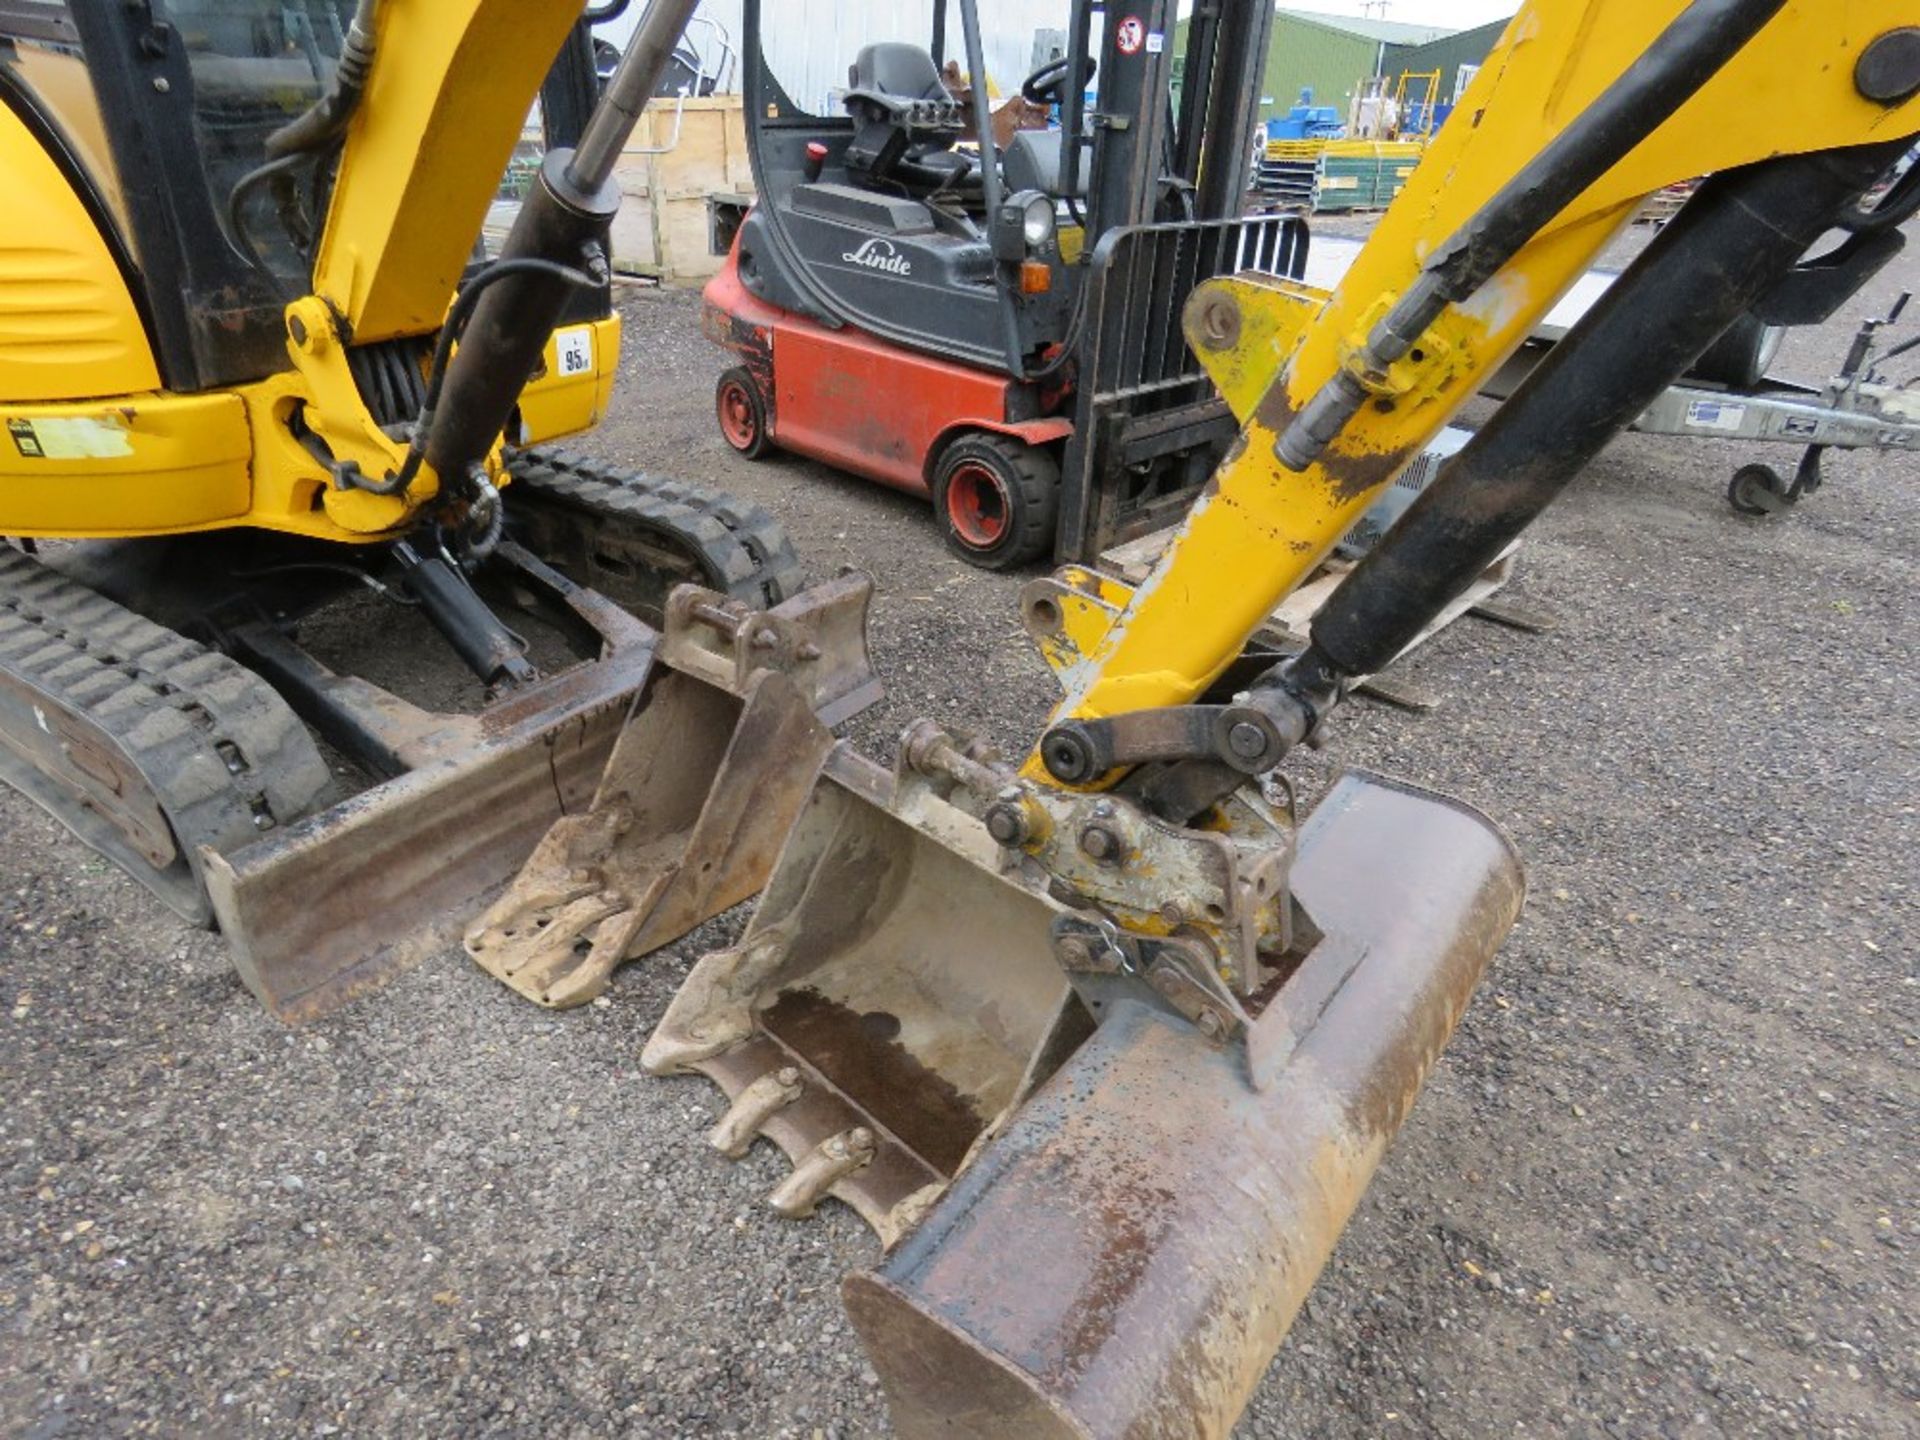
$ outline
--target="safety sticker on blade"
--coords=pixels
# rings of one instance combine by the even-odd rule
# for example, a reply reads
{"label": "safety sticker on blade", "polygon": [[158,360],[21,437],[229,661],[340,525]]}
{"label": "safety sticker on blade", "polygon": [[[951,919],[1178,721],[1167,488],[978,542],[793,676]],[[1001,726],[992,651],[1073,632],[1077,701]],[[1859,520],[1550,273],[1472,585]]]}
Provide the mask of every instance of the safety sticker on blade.
{"label": "safety sticker on blade", "polygon": [[65,417],[9,418],[6,428],[19,454],[25,458],[57,460],[124,457],[134,453],[127,425],[116,417],[69,416]]}
{"label": "safety sticker on blade", "polygon": [[590,329],[582,327],[556,333],[557,373],[563,378],[589,373],[593,370],[593,343]]}
{"label": "safety sticker on blade", "polygon": [[1738,433],[1746,414],[1746,406],[1715,401],[1697,400],[1690,403],[1687,412],[1687,423],[1691,428]]}

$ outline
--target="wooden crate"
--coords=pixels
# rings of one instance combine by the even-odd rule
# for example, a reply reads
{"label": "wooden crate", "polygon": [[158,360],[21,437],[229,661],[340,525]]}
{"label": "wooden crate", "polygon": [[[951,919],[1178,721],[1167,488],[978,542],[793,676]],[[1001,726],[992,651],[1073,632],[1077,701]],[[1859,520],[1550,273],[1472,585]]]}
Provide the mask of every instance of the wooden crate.
{"label": "wooden crate", "polygon": [[[621,272],[652,276],[668,283],[698,284],[719,270],[722,258],[709,252],[708,196],[753,193],[741,98],[735,95],[685,100],[676,127],[676,103],[662,99],[642,116],[616,173],[624,199],[613,229],[614,263]],[[673,148],[659,155],[644,152],[672,143]]]}

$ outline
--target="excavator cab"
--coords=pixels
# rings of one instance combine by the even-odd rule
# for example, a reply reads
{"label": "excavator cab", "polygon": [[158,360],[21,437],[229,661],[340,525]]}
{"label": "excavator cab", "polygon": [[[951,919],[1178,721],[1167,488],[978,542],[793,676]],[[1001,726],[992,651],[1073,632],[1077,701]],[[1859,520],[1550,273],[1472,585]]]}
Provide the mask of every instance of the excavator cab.
{"label": "excavator cab", "polygon": [[[319,102],[339,70],[356,10],[355,0],[184,0],[137,8],[26,0],[0,9],[0,128],[12,176],[29,194],[5,225],[24,228],[0,265],[0,284],[77,308],[89,331],[79,344],[12,343],[0,355],[0,402],[77,402],[150,390],[172,399],[261,382],[288,369],[286,306],[308,289],[337,182],[342,136],[317,152],[277,153],[273,138]],[[10,446],[0,466],[15,491],[0,519],[0,534],[87,534],[102,530],[183,529],[242,522],[309,532],[310,490],[274,497],[247,488],[247,465],[203,462],[188,473],[157,467],[170,494],[153,490],[154,472],[137,468],[107,496],[80,486],[42,486],[49,468]],[[585,428],[597,417],[619,353],[607,287],[570,295],[566,323],[586,327],[590,343],[574,348],[585,364],[555,365],[534,383],[516,438],[533,443]],[[410,423],[418,406],[438,315],[423,314],[410,324],[364,327],[347,359],[379,424]],[[447,279],[454,286],[478,258],[478,224]],[[550,89],[568,86],[569,46],[547,78]]]}

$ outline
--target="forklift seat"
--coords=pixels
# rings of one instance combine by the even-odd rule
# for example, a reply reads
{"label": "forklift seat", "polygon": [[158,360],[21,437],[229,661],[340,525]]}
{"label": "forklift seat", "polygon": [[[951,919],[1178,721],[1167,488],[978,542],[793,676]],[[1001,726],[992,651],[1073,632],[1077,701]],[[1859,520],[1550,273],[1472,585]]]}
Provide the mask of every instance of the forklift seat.
{"label": "forklift seat", "polygon": [[848,103],[864,99],[896,112],[917,102],[953,100],[930,53],[909,43],[885,42],[865,46],[858,53],[849,73]]}
{"label": "forklift seat", "polygon": [[973,159],[952,149],[967,129],[969,107],[954,99],[929,52],[909,44],[887,41],[862,47],[850,71],[845,107],[856,123],[855,137],[844,153],[844,163],[858,184],[920,196],[947,195],[962,203],[979,202],[980,179]]}
{"label": "forklift seat", "polygon": [[1010,194],[1033,189],[1055,198],[1085,199],[1088,192],[1088,163],[1083,159],[1076,176],[1071,196],[1062,189],[1065,131],[1054,130],[1016,132],[1001,158],[1006,188]]}

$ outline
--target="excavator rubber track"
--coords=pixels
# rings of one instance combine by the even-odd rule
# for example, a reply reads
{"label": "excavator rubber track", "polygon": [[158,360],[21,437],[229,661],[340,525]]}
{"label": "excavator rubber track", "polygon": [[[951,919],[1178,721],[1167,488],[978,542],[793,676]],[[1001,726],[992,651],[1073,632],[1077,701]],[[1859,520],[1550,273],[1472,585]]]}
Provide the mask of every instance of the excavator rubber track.
{"label": "excavator rubber track", "polygon": [[529,549],[580,583],[655,622],[664,612],[666,596],[678,583],[698,584],[759,609],[769,609],[798,593],[802,580],[801,563],[782,525],[766,511],[725,492],[633,472],[560,447],[535,447],[510,454],[508,507]]}
{"label": "excavator rubber track", "polygon": [[0,776],[41,805],[86,842],[113,859],[189,922],[210,924],[212,911],[201,880],[200,846],[228,852],[322,809],[331,797],[330,771],[301,721],[268,684],[232,660],[132,612],[21,552],[0,543]]}

